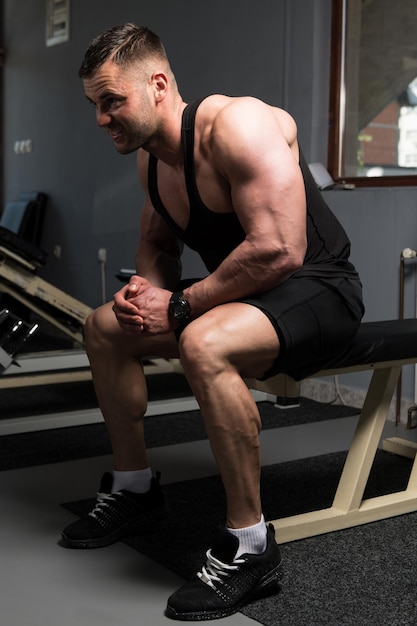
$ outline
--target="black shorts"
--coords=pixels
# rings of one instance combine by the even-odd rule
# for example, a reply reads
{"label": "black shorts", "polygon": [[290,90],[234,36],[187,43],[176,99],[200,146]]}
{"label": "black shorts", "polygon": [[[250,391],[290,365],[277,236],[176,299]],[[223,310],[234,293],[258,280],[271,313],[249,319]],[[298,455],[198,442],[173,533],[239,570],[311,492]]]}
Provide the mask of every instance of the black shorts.
{"label": "black shorts", "polygon": [[324,368],[331,359],[347,347],[357,331],[364,312],[362,301],[362,290],[360,280],[336,277],[327,278],[309,277],[294,277],[290,278],[271,291],[241,300],[257,307],[267,315],[277,332],[280,342],[280,354],[273,366],[262,379],[264,380],[279,373],[287,373],[298,381]]}
{"label": "black shorts", "polygon": [[[364,312],[361,283],[356,279],[337,277],[295,276],[291,277],[272,290],[239,300],[257,307],[269,318],[277,333],[280,343],[280,353],[272,368],[263,376],[262,381],[279,373],[287,373],[296,380],[300,380],[324,368],[331,359],[347,347],[357,331]],[[182,281],[178,288],[184,289],[196,280]]]}

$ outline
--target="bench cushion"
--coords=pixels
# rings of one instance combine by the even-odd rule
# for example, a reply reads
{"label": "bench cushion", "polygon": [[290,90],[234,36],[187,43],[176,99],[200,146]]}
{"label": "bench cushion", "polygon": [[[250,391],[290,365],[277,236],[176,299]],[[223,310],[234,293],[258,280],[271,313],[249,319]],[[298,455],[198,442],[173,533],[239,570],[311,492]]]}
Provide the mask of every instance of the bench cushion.
{"label": "bench cushion", "polygon": [[392,320],[373,322],[362,322],[353,342],[344,352],[329,362],[324,369],[340,368],[386,361],[403,360],[417,357],[417,319]]}
{"label": "bench cushion", "polygon": [[366,365],[390,361],[398,361],[417,358],[417,319],[394,320],[371,322],[363,322],[360,326],[355,338],[345,351],[336,355],[331,359],[307,365],[300,364],[300,367],[296,370],[285,372],[291,376],[294,380],[298,381],[323,371]]}

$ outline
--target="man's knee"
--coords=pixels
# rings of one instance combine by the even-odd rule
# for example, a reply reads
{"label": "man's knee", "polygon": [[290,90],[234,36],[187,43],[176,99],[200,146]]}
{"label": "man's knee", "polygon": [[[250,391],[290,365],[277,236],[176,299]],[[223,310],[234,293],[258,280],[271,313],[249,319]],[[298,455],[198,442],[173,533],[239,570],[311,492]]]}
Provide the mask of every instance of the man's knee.
{"label": "man's knee", "polygon": [[109,305],[104,305],[92,311],[87,318],[84,327],[84,334],[87,351],[98,346],[103,339],[109,334],[109,328],[111,321],[109,318]]}
{"label": "man's knee", "polygon": [[203,324],[198,324],[192,323],[183,330],[179,342],[180,358],[183,366],[190,374],[198,376],[209,375],[215,369],[219,368],[224,359],[221,348],[222,342],[219,331],[213,325],[207,326]]}

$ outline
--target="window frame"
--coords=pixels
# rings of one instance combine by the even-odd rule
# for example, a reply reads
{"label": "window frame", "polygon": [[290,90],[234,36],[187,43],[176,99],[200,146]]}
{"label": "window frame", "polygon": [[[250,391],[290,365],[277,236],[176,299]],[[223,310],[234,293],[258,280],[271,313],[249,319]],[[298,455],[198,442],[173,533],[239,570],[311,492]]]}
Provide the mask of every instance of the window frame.
{"label": "window frame", "polygon": [[417,175],[390,176],[372,177],[341,177],[341,165],[343,142],[346,85],[345,80],[346,46],[346,34],[347,30],[346,15],[347,0],[332,0],[331,17],[330,75],[329,116],[328,149],[328,170],[335,182],[353,184],[357,187],[392,187],[417,186]]}

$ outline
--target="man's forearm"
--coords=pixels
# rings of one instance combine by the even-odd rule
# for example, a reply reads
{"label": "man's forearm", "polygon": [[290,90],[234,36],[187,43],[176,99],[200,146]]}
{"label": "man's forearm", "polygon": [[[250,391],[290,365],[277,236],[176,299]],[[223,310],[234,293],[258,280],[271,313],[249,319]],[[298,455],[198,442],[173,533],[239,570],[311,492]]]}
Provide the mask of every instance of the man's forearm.
{"label": "man's forearm", "polygon": [[235,301],[250,295],[267,291],[281,283],[302,265],[303,257],[301,253],[291,256],[283,252],[279,254],[274,251],[264,251],[251,250],[251,246],[242,245],[233,251],[220,265],[215,272],[184,291],[184,296],[190,303],[192,316],[196,317],[208,310],[220,304]]}
{"label": "man's forearm", "polygon": [[171,252],[161,250],[146,242],[139,245],[136,255],[136,273],[144,277],[152,283],[153,285],[168,289],[173,290],[181,277],[182,266],[180,256]]}

